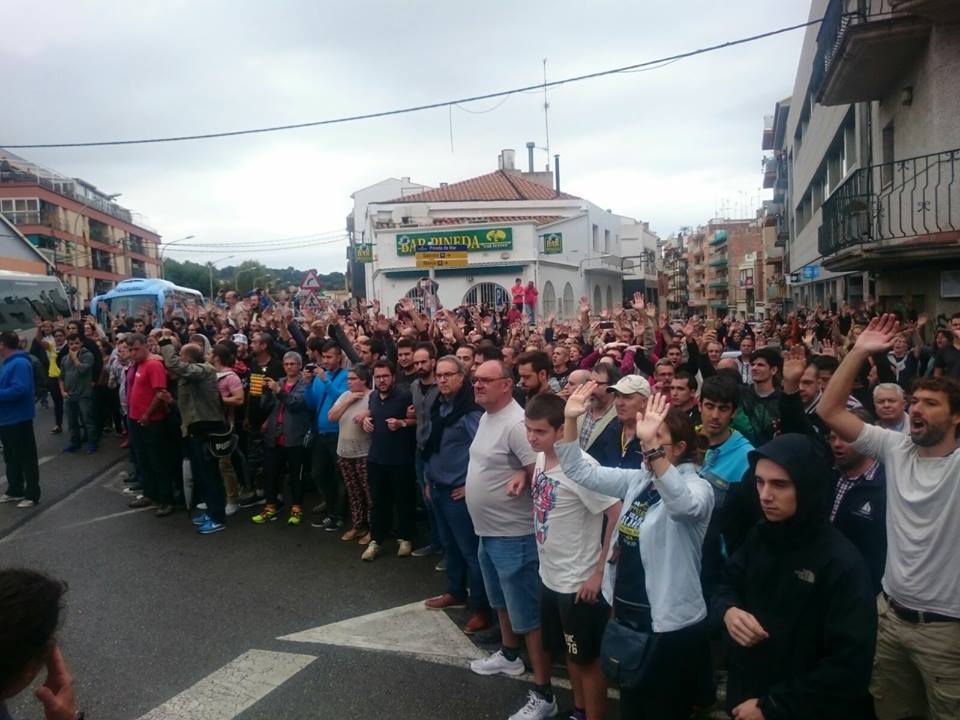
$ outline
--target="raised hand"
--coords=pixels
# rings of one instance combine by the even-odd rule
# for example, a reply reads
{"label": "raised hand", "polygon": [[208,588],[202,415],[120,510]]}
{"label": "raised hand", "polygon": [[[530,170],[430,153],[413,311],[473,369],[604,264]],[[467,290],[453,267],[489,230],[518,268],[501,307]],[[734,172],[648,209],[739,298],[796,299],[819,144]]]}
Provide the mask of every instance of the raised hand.
{"label": "raised hand", "polygon": [[645,411],[637,414],[636,435],[644,446],[656,446],[659,430],[670,408],[666,395],[659,393],[655,393],[648,402]]}
{"label": "raised hand", "polygon": [[929,315],[926,313],[919,313],[917,320],[917,326],[918,328],[922,327],[928,323],[929,319]]}
{"label": "raised hand", "polygon": [[799,386],[799,382],[807,364],[805,350],[802,345],[798,344],[791,347],[784,361],[783,372],[783,380],[785,389],[789,387],[795,390]]}
{"label": "raised hand", "polygon": [[588,381],[574,390],[567,399],[564,411],[564,417],[574,419],[585,414],[589,407],[589,401],[592,394],[597,385],[592,381]]}
{"label": "raised hand", "polygon": [[579,311],[581,314],[585,313],[590,314],[590,304],[588,298],[585,296],[581,296],[579,306]]}
{"label": "raised hand", "polygon": [[867,327],[858,337],[855,344],[857,350],[869,355],[890,350],[893,346],[893,342],[899,330],[899,323],[894,314],[884,314],[880,316],[872,318]]}
{"label": "raised hand", "polygon": [[837,356],[837,349],[832,341],[828,339],[824,339],[821,343],[820,355],[835,357]]}

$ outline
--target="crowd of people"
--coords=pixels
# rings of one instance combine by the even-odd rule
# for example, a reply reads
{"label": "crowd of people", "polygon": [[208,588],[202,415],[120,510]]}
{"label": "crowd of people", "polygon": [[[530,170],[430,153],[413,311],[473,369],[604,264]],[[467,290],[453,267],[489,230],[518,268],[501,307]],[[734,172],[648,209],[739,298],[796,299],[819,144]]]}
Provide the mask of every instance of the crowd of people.
{"label": "crowd of people", "polygon": [[522,675],[524,643],[535,684],[511,720],[534,720],[558,715],[550,674],[553,661],[565,656],[573,691],[572,719],[605,718],[609,685],[619,686],[621,718],[684,719],[716,703],[715,668],[727,668],[725,707],[736,720],[959,718],[960,708],[960,506],[960,312],[940,325],[907,306],[887,313],[873,303],[788,313],[755,323],[731,317],[669,319],[638,294],[623,306],[595,313],[584,297],[574,320],[536,315],[536,289],[518,282],[506,307],[467,306],[426,311],[407,298],[385,314],[376,300],[315,312],[264,293],[228,293],[183,315],[112,317],[105,327],[89,316],[60,327],[43,322],[28,353],[14,333],[0,333],[0,429],[9,486],[0,501],[28,508],[41,499],[33,426],[35,403],[53,401],[58,435],[66,412],[67,452],[96,452],[104,432],[115,432],[130,450],[129,505],[165,517],[187,506],[201,535],[218,533],[234,522],[308,524],[357,545],[357,559],[372,563],[390,550],[400,557],[438,556],[446,586],[424,604],[432,610],[468,607],[467,635],[499,625],[501,649],[470,665],[475,673]]}

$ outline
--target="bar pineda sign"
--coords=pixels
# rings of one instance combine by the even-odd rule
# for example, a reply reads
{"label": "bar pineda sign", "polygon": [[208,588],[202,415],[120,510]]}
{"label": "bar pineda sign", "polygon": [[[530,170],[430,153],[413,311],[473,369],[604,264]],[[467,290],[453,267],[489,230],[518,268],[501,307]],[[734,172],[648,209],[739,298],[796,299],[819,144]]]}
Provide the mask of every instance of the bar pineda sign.
{"label": "bar pineda sign", "polygon": [[397,254],[401,256],[411,256],[427,251],[459,251],[474,252],[508,250],[513,250],[512,228],[461,229],[444,232],[414,233],[397,234],[396,240]]}
{"label": "bar pineda sign", "polygon": [[558,232],[556,233],[550,233],[542,235],[543,243],[543,254],[563,254],[563,238],[562,233]]}

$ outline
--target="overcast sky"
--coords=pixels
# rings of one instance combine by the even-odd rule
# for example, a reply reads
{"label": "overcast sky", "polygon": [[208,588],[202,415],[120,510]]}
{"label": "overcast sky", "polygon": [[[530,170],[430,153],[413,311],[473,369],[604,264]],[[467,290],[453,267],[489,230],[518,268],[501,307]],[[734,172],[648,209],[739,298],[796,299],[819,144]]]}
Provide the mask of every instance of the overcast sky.
{"label": "overcast sky", "polygon": [[[551,80],[635,63],[807,21],[809,0],[618,2],[424,2],[418,0],[338,3],[303,0],[175,0],[130,4],[115,0],[56,0],[44,3],[5,3],[0,62],[6,106],[0,126],[0,144],[102,140],[210,132],[314,120],[470,96],[542,81],[544,57]],[[353,191],[393,175],[434,186],[494,171],[499,149],[513,148],[525,169],[527,140],[545,145],[542,94],[515,95],[489,113],[501,101],[485,101],[452,110],[453,149],[448,109],[342,125],[227,139],[110,148],[18,150],[19,154],[67,174],[84,178],[146,216],[167,241],[193,234],[198,242],[231,243],[295,237],[343,229]],[[659,70],[610,76],[549,91],[550,147],[561,156],[563,189],[618,213],[646,220],[662,236],[713,217],[726,197],[733,215],[759,197],[762,119],[792,88],[804,30],[674,63]],[[329,245],[257,255],[267,265],[343,269],[344,247]],[[232,265],[252,254],[227,248],[217,256],[170,250],[172,257],[203,262],[236,252]],[[546,152],[537,151],[537,165],[547,162]]]}

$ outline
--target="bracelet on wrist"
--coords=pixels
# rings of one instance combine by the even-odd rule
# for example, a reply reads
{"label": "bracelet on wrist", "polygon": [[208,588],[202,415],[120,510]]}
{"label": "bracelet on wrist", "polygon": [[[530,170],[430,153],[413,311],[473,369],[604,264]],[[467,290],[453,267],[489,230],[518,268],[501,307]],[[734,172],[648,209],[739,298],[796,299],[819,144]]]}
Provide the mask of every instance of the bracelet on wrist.
{"label": "bracelet on wrist", "polygon": [[661,445],[651,450],[644,450],[643,455],[645,459],[649,462],[666,457],[666,452],[664,446]]}

